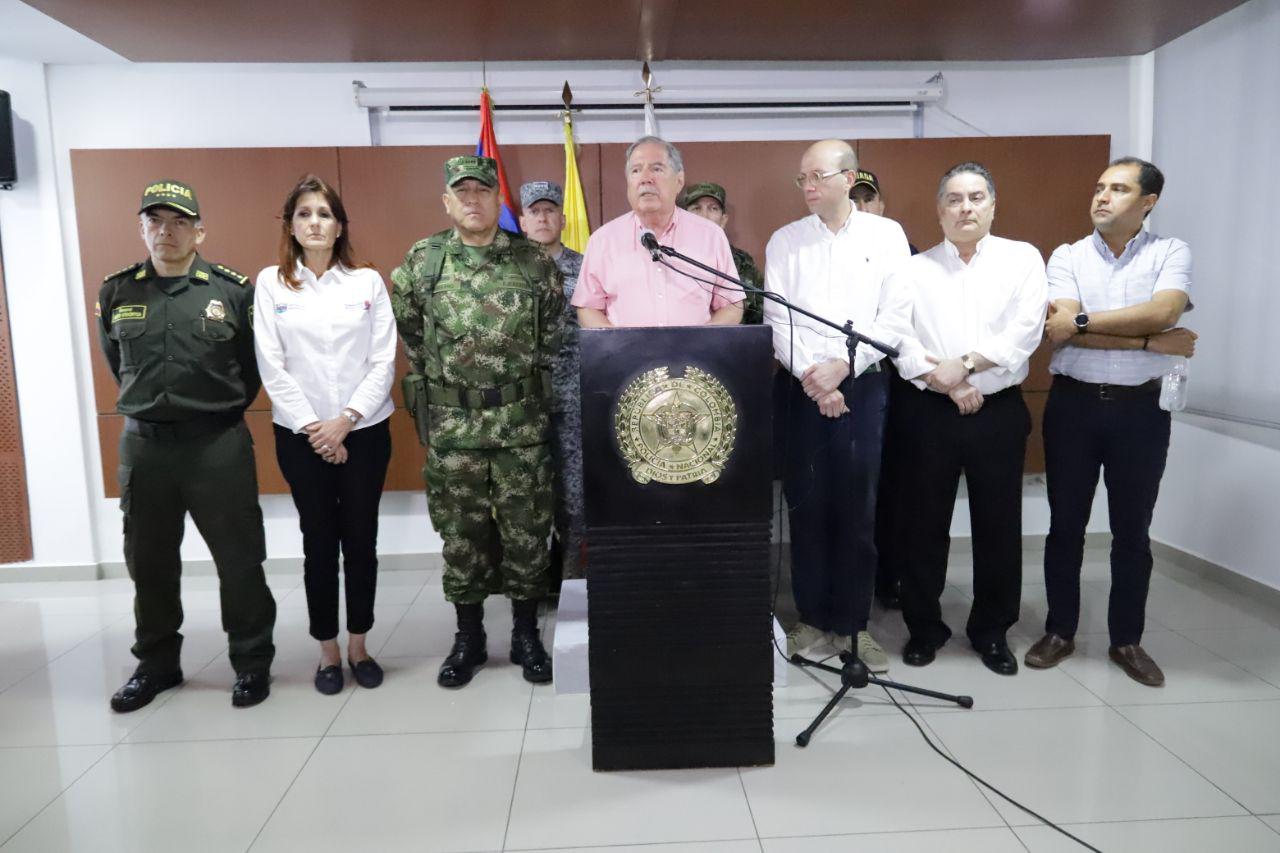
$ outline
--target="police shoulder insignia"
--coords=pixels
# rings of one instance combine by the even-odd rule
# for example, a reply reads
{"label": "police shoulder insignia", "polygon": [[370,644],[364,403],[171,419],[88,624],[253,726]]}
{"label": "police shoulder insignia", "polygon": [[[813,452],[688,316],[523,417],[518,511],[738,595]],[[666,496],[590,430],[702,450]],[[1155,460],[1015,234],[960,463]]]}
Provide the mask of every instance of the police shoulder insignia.
{"label": "police shoulder insignia", "polygon": [[221,264],[212,264],[212,269],[220,276],[243,286],[249,282],[249,278],[242,274]]}
{"label": "police shoulder insignia", "polygon": [[145,262],[140,261],[130,265],[118,271],[104,277],[104,283],[113,279],[124,276],[137,270],[143,274],[139,277],[145,277]]}
{"label": "police shoulder insignia", "polygon": [[733,450],[736,436],[737,412],[730,393],[714,375],[695,367],[687,366],[682,377],[671,377],[667,366],[653,369],[632,380],[620,397],[614,420],[615,434],[620,449],[634,479],[641,484],[654,480],[666,484],[710,483],[718,479]]}

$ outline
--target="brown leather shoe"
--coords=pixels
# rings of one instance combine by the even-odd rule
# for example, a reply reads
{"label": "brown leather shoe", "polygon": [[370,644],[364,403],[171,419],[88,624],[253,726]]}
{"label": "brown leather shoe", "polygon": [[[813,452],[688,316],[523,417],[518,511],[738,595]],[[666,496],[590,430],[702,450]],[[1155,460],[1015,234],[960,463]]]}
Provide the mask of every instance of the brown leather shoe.
{"label": "brown leather shoe", "polygon": [[1030,668],[1044,669],[1053,667],[1074,653],[1075,649],[1074,642],[1052,633],[1047,633],[1034,644],[1024,656],[1024,663]]}
{"label": "brown leather shoe", "polygon": [[1165,679],[1163,672],[1145,651],[1137,644],[1121,646],[1112,646],[1109,651],[1110,658],[1122,668],[1129,677],[1145,686],[1158,687],[1163,686]]}

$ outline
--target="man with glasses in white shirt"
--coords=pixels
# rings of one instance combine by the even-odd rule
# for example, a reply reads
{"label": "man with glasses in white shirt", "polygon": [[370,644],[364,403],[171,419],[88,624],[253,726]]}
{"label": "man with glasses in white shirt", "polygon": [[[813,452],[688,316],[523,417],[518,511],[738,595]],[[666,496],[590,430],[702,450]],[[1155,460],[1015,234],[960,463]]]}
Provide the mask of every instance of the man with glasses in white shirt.
{"label": "man with glasses in white shirt", "polygon": [[[888,384],[879,364],[884,355],[864,345],[857,348],[852,366],[843,335],[766,299],[765,322],[772,327],[775,355],[782,367],[776,386],[779,440],[784,449],[784,486],[789,508],[792,586],[800,620],[787,636],[788,655],[803,654],[826,640],[840,653],[854,653],[875,673],[888,670],[888,657],[867,631],[877,560],[874,539],[875,513]],[[848,195],[857,171],[856,155],[847,141],[825,140],[815,143],[804,153],[795,182],[812,214],[775,231],[766,248],[765,288],[801,308],[840,324],[850,320],[857,332],[893,345],[908,329],[908,304],[891,300],[883,282],[894,267],[909,258],[908,242],[899,223],[856,210]]]}
{"label": "man with glasses in white shirt", "polygon": [[908,463],[907,552],[900,588],[903,615],[911,635],[902,656],[907,665],[927,666],[952,634],[941,615],[940,598],[945,586],[950,539],[949,532],[961,472],[966,479],[972,528],[974,599],[965,632],[987,668],[1003,676],[1017,673],[1017,662],[1007,645],[1006,632],[1018,620],[1021,586],[1021,498],[1025,448],[1032,421],[1019,387],[1028,374],[1028,360],[1041,340],[1047,295],[1044,261],[1034,245],[991,235],[997,192],[988,169],[969,161],[949,169],[938,186],[937,211],[945,240],[911,259],[890,282],[891,289],[906,291],[912,308],[912,332],[901,344],[898,370],[915,387],[902,396],[900,415],[911,451]]}
{"label": "man with glasses in white shirt", "polygon": [[1110,658],[1138,683],[1155,687],[1164,684],[1164,674],[1140,645],[1153,558],[1148,534],[1170,439],[1170,413],[1159,408],[1160,378],[1178,356],[1191,357],[1197,335],[1176,325],[1190,307],[1191,251],[1184,241],[1154,235],[1142,227],[1163,189],[1164,176],[1152,163],[1128,156],[1113,161],[1098,180],[1091,208],[1093,234],[1056,250],[1047,265],[1051,304],[1045,335],[1057,348],[1049,367],[1054,376],[1044,416],[1046,470],[1051,517],[1044,564],[1048,605],[1045,634],[1028,652],[1024,662],[1034,668],[1052,667],[1073,653],[1080,608],[1080,576],[1086,528],[1100,472],[1106,481],[1112,539],[1109,613]]}

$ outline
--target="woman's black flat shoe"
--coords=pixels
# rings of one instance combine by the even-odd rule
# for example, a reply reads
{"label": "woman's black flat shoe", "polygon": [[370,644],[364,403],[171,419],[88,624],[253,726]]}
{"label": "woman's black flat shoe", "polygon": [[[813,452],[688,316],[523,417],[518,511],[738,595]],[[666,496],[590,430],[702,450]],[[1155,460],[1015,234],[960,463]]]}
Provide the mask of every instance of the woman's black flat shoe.
{"label": "woman's black flat shoe", "polygon": [[329,665],[331,666],[317,668],[314,681],[316,689],[321,693],[327,695],[333,695],[341,692],[344,686],[344,676],[340,665]]}
{"label": "woman's black flat shoe", "polygon": [[382,668],[371,658],[367,658],[358,662],[350,663],[350,667],[357,683],[362,687],[370,689],[378,687],[382,683],[384,675]]}

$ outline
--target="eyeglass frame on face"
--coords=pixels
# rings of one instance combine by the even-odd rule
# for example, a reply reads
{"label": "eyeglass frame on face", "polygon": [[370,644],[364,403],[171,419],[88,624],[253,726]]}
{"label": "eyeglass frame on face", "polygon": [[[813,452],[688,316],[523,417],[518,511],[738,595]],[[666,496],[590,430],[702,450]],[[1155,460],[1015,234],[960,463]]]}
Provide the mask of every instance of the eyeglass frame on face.
{"label": "eyeglass frame on face", "polygon": [[796,175],[793,180],[796,186],[801,190],[810,185],[817,186],[823,182],[836,175],[853,171],[852,169],[839,169],[824,173],[813,172]]}

